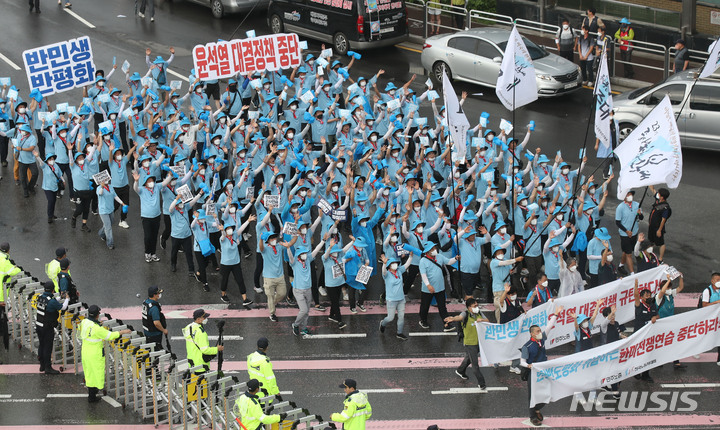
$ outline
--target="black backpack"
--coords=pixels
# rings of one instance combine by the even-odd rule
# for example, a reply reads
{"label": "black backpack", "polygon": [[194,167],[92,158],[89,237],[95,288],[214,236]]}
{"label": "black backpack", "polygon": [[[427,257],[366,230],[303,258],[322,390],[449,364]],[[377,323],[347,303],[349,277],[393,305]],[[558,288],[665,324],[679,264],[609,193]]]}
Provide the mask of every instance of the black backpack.
{"label": "black backpack", "polygon": [[[703,307],[702,294],[703,296],[702,292],[698,299],[698,301],[697,308],[701,308]],[[709,297],[712,293],[712,291],[710,286],[706,289],[709,290]],[[704,294],[704,291],[703,292]]]}

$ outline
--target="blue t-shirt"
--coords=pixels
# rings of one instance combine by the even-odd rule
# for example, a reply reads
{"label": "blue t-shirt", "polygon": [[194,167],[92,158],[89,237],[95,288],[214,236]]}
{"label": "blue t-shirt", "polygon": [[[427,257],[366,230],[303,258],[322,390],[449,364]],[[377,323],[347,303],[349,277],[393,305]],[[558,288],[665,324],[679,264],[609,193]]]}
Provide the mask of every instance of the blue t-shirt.
{"label": "blue t-shirt", "polygon": [[[438,265],[442,266],[448,264],[449,260],[440,254],[435,257],[436,264],[427,257],[421,258],[419,266],[420,273],[426,275],[430,284],[434,287],[436,293],[444,291],[445,287],[445,283],[444,272]],[[424,280],[423,279],[421,291],[426,293],[430,293]]]}
{"label": "blue t-shirt", "polygon": [[493,293],[504,291],[504,286],[505,282],[509,282],[509,276],[512,266],[513,265],[501,266],[499,265],[501,261],[496,258],[493,258],[490,264],[490,267],[492,275],[492,287]]}
{"label": "blue t-shirt", "polygon": [[293,288],[301,290],[310,289],[312,286],[312,278],[311,265],[309,260],[302,261],[298,258],[296,258],[294,263],[292,264],[294,280],[293,281]]}
{"label": "blue t-shirt", "polygon": [[403,284],[403,275],[406,271],[405,266],[399,265],[395,274],[391,273],[388,269],[383,277],[385,284],[386,301],[401,301],[405,299]]}
{"label": "blue t-shirt", "polygon": [[221,256],[221,265],[231,266],[232,265],[236,265],[240,263],[240,258],[238,248],[239,243],[240,245],[240,240],[237,234],[238,229],[235,229],[231,237],[229,237],[223,232],[220,238]]}
{"label": "blue t-shirt", "polygon": [[[161,193],[158,185],[156,182],[152,189],[142,185],[137,192],[140,198],[141,213],[141,217],[146,218],[154,218],[161,215],[160,195]],[[172,236],[176,238],[180,236]]]}
{"label": "blue t-shirt", "polygon": [[263,259],[263,278],[279,278],[284,276],[283,259],[283,253],[285,252],[285,248],[280,245],[270,246],[269,244],[265,244],[262,252],[261,252]]}
{"label": "blue t-shirt", "polygon": [[[114,206],[116,194],[113,188],[108,186],[108,189],[104,189],[103,187],[99,187],[95,190],[98,196],[98,210],[100,215],[106,215],[110,214],[114,212]],[[100,192],[102,189],[102,195]]]}

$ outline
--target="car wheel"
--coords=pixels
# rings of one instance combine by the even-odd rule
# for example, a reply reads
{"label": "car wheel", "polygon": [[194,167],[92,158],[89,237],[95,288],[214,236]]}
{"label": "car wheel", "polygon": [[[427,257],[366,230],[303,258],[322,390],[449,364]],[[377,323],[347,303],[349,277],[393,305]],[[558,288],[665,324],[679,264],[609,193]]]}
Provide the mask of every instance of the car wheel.
{"label": "car wheel", "polygon": [[625,140],[632,132],[636,127],[634,124],[628,123],[621,123],[619,126],[619,143]]}
{"label": "car wheel", "polygon": [[437,61],[433,66],[433,75],[438,82],[443,82],[443,71],[445,72],[450,80],[452,80],[452,74],[450,69],[448,65],[441,61]]}
{"label": "car wheel", "polygon": [[219,19],[223,17],[224,13],[224,7],[222,1],[223,0],[212,0],[211,7],[212,13],[215,18]]}
{"label": "car wheel", "polygon": [[334,35],[333,40],[333,44],[336,52],[342,55],[346,54],[349,49],[349,43],[347,38],[345,34],[341,32],[339,32]]}
{"label": "car wheel", "polygon": [[282,33],[284,28],[283,22],[282,22],[281,18],[277,15],[272,15],[271,19],[270,20],[270,26],[272,33],[277,34]]}

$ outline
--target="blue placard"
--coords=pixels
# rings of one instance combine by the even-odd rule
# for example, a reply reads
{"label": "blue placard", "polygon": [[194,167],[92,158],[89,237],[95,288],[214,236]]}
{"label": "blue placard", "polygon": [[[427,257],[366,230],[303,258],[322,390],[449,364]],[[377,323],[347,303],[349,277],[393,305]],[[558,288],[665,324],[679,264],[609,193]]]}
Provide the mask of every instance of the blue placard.
{"label": "blue placard", "polygon": [[45,96],[70,90],[93,83],[95,71],[92,50],[89,37],[84,35],[83,37],[27,50],[23,52],[23,58],[30,91],[37,90]]}

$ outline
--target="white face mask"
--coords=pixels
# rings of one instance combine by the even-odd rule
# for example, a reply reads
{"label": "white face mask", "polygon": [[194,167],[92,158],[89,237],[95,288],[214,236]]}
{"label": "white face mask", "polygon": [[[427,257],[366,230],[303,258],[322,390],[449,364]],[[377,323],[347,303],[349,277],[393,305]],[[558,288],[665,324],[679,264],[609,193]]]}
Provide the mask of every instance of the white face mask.
{"label": "white face mask", "polygon": [[336,186],[332,186],[332,192],[337,193],[339,189],[339,186],[335,185]]}
{"label": "white face mask", "polygon": [[714,283],[715,288],[716,288],[720,289],[720,281],[718,281]]}
{"label": "white face mask", "polygon": [[[409,169],[408,168],[404,168],[403,170],[403,174],[405,175],[409,173]],[[397,155],[398,154],[394,155],[397,156]]]}
{"label": "white face mask", "polygon": [[648,247],[646,250],[647,253],[649,254],[653,253],[653,247]]}
{"label": "white face mask", "polygon": [[473,306],[475,307],[471,307],[470,310],[473,314],[479,314],[480,310],[481,309],[477,306]]}
{"label": "white face mask", "polygon": [[503,260],[504,258],[504,253],[501,253],[499,254],[495,257],[499,260]]}
{"label": "white face mask", "polygon": [[563,220],[563,216],[562,214],[558,214],[557,216],[556,214],[556,218],[558,221],[562,221]]}
{"label": "white face mask", "polygon": [[294,104],[290,106],[290,109],[291,111],[295,111],[297,109],[297,105]]}
{"label": "white face mask", "polygon": [[115,120],[117,116],[115,114],[111,114],[109,117],[110,120],[113,121]]}
{"label": "white face mask", "polygon": [[116,161],[121,161],[123,156],[122,155],[118,155],[115,157]]}
{"label": "white face mask", "polygon": [[80,159],[82,160],[78,160],[77,163],[77,164],[81,166],[84,165],[85,161],[84,159]]}
{"label": "white face mask", "polygon": [[569,169],[567,168],[563,168],[561,171],[561,172],[563,175],[567,175],[569,173]]}
{"label": "white face mask", "polygon": [[146,168],[149,167],[150,163],[150,162],[146,160],[142,162],[142,166]]}
{"label": "white face mask", "polygon": [[567,24],[563,24],[563,28],[564,30],[568,30],[569,29],[569,25]]}
{"label": "white face mask", "polygon": [[264,83],[263,88],[267,90],[269,89],[271,85],[269,84],[265,84]]}
{"label": "white face mask", "polygon": [[170,185],[171,186],[173,187],[176,186],[177,182],[177,180],[173,180],[175,179],[171,180]]}
{"label": "white face mask", "polygon": [[155,183],[154,181],[148,181],[146,184],[147,187],[150,188],[154,187]]}
{"label": "white face mask", "polygon": [[299,258],[300,260],[305,261],[307,257],[307,254],[304,253],[299,256]]}
{"label": "white face mask", "polygon": [[290,132],[286,134],[287,139],[293,139],[294,135],[294,133],[292,132]]}
{"label": "white face mask", "polygon": [[424,227],[421,225],[416,228],[416,232],[420,234],[422,234],[424,230]]}
{"label": "white face mask", "polygon": [[105,141],[109,141],[111,137],[110,135],[107,135],[103,136],[103,137]]}
{"label": "white face mask", "polygon": [[370,141],[372,142],[376,142],[377,140],[377,136],[373,135],[374,136],[370,136]]}
{"label": "white face mask", "polygon": [[23,114],[27,113],[26,112],[26,108],[19,108],[18,111],[18,113]]}
{"label": "white face mask", "polygon": [[273,239],[269,241],[269,245],[271,246],[275,246],[277,244],[277,240]]}
{"label": "white face mask", "polygon": [[51,159],[52,160],[48,160],[47,164],[51,166],[53,166],[55,162],[55,160]]}
{"label": "white face mask", "polygon": [[517,295],[515,294],[508,297],[509,298],[511,302],[513,302],[517,299]]}
{"label": "white face mask", "polygon": [[64,132],[60,132],[59,136],[62,138],[65,138],[67,134],[67,132],[63,131]]}
{"label": "white face mask", "polygon": [[338,253],[331,253],[331,257],[337,259],[339,255]]}
{"label": "white face mask", "polygon": [[278,185],[282,185],[284,182],[284,177],[280,177],[276,179],[276,181]]}
{"label": "white face mask", "polygon": [[499,234],[503,235],[506,234],[506,230],[507,231],[505,227],[501,227],[503,228],[501,228],[500,227]]}
{"label": "white face mask", "polygon": [[304,191],[300,191],[300,193],[299,193],[301,197],[306,197],[307,195],[307,191],[303,190]]}
{"label": "white face mask", "polygon": [[225,230],[226,235],[228,236],[232,236],[233,232],[233,231],[234,230],[229,228]]}
{"label": "white face mask", "polygon": [[383,195],[386,196],[390,195],[389,194],[389,190],[388,189],[384,189],[383,191]]}
{"label": "white face mask", "polygon": [[359,223],[361,227],[365,227],[367,226],[367,222],[366,221],[362,221]]}
{"label": "white face mask", "polygon": [[162,294],[161,292],[158,296],[158,300],[162,298]]}
{"label": "white face mask", "polygon": [[588,321],[584,321],[581,323],[581,327],[585,329],[587,329],[589,325]]}
{"label": "white face mask", "polygon": [[431,250],[430,255],[434,257],[438,255],[438,251],[436,249],[432,249],[434,250]]}
{"label": "white face mask", "polygon": [[202,321],[202,325],[206,325],[208,321],[209,320],[205,319]]}
{"label": "white face mask", "polygon": [[392,271],[396,271],[398,267],[398,263],[392,263],[390,264],[390,268]]}
{"label": "white face mask", "polygon": [[632,202],[633,200],[633,195],[628,195],[627,197],[626,195],[625,201],[628,202]]}
{"label": "white face mask", "polygon": [[606,256],[606,261],[609,263],[613,261],[613,256],[614,255],[610,254]]}
{"label": "white face mask", "polygon": [[530,224],[534,226],[537,225],[537,220],[538,219],[534,218],[532,220],[531,218]]}
{"label": "white face mask", "polygon": [[133,113],[134,115],[138,115],[139,111],[138,109],[133,109]]}
{"label": "white face mask", "polygon": [[360,87],[364,88],[366,85],[366,81],[362,80],[364,81],[362,81],[359,83]]}
{"label": "white face mask", "polygon": [[440,202],[438,201],[434,202],[433,203],[434,207],[439,208],[440,206]]}
{"label": "white face mask", "polygon": [[338,164],[337,162],[337,167],[338,169],[342,169],[344,167],[344,163],[343,162],[339,162]]}
{"label": "white face mask", "polygon": [[522,201],[521,199],[520,205],[523,206],[527,206],[528,201],[527,199],[523,199]]}
{"label": "white face mask", "polygon": [[304,227],[299,230],[302,235],[306,235],[308,231],[308,229]]}
{"label": "white face mask", "polygon": [[206,171],[205,169],[200,169],[198,173],[200,173],[198,174],[204,176]]}
{"label": "white face mask", "polygon": [[567,269],[571,272],[575,272],[577,270],[577,266],[572,266]]}
{"label": "white face mask", "polygon": [[546,208],[547,206],[547,201],[541,201],[541,207]]}
{"label": "white face mask", "polygon": [[557,253],[559,250],[559,246],[554,246],[550,249],[555,253]]}
{"label": "white face mask", "polygon": [[291,208],[291,212],[293,213],[297,213],[298,212],[298,208],[294,207],[295,208]]}
{"label": "white face mask", "polygon": [[233,206],[232,206],[229,208],[229,212],[232,214],[236,213],[237,210],[238,209]]}

